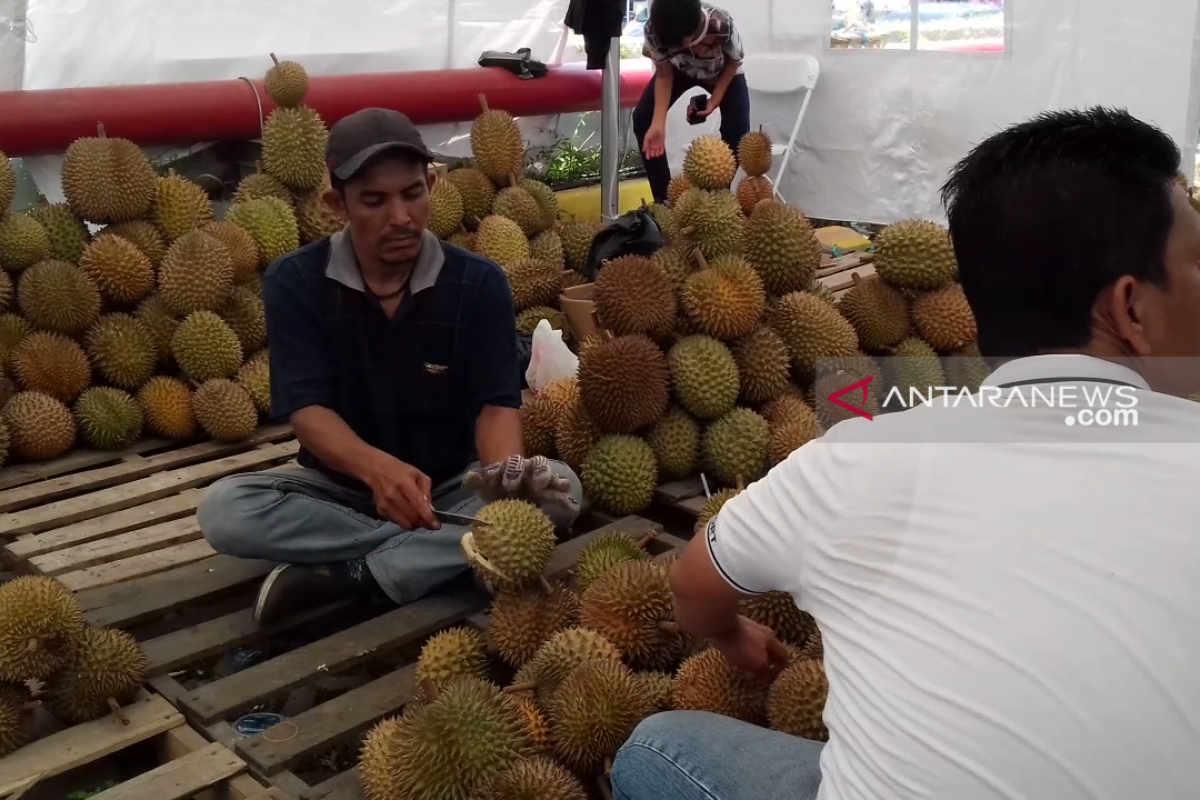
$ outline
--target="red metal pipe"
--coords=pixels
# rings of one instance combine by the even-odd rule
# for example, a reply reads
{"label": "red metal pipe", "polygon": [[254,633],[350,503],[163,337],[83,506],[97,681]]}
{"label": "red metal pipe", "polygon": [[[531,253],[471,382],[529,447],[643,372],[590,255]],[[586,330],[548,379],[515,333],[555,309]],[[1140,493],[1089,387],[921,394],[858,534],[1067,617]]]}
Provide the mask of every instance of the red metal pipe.
{"label": "red metal pipe", "polygon": [[[260,134],[260,98],[264,115],[273,110],[260,81],[234,80],[151,85],[0,92],[0,150],[11,157],[61,153],[77,138],[96,134],[97,124],[103,123],[108,136],[128,138],[143,146],[257,138]],[[485,94],[490,106],[521,117],[598,110],[601,104],[602,73],[571,64],[552,68],[544,78],[522,80],[499,67],[313,77],[306,103],[316,109],[328,125],[364,107],[390,107],[408,114],[417,125],[472,120],[480,111],[478,94]],[[621,99],[623,108],[635,105],[651,75],[648,62],[622,64]]]}

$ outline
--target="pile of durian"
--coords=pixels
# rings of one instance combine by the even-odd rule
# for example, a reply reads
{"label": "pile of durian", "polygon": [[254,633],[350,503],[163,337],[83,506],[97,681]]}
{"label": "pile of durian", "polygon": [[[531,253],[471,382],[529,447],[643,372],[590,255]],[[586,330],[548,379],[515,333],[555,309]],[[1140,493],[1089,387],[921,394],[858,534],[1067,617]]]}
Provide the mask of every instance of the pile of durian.
{"label": "pile of durian", "polygon": [[43,205],[21,213],[12,210],[16,179],[8,159],[0,152],[0,464],[51,460],[78,446],[119,451],[143,436],[183,441],[204,435],[226,443],[247,439],[270,409],[269,372],[260,272],[276,258],[341,226],[319,197],[325,184],[324,146],[329,132],[317,113],[303,104],[309,77],[297,62],[277,60],[266,74],[265,88],[277,106],[266,119],[262,141],[262,170],[243,179],[223,220],[218,221],[206,188],[172,172],[159,174],[145,153],[130,140],[107,137],[101,125],[96,136],[78,139],[66,151],[60,177],[66,203]]}
{"label": "pile of durian", "polygon": [[69,726],[113,715],[118,723],[129,724],[120,707],[134,700],[148,671],[148,661],[136,639],[121,630],[88,626],[74,594],[53,578],[25,575],[0,586],[0,678],[0,758],[34,741],[39,728],[34,716],[39,706],[50,712],[59,722]]}
{"label": "pile of durian", "polygon": [[366,800],[585,800],[604,785],[612,758],[639,722],[657,711],[675,709],[710,711],[813,740],[828,739],[822,716],[827,691],[820,634],[811,617],[798,609],[787,594],[775,593],[745,601],[742,613],[772,628],[790,649],[790,665],[773,681],[761,681],[733,667],[718,651],[689,638],[674,619],[666,560],[652,560],[646,549],[652,534],[638,539],[623,530],[603,534],[587,545],[565,580],[545,577],[555,545],[553,525],[537,507],[520,500],[502,500],[484,507],[463,547],[474,570],[496,588],[485,631],[465,626],[445,630],[426,641],[415,669],[417,696],[398,716],[382,721],[365,737],[358,769]]}
{"label": "pile of durian", "polygon": [[[838,300],[815,279],[823,253],[806,216],[772,196],[770,138],[754,130],[741,141],[737,155],[715,135],[696,138],[685,155],[682,172],[670,185],[668,204],[649,206],[669,242],[651,257],[626,256],[604,263],[594,286],[595,307],[605,333],[576,344],[580,359],[576,377],[549,385],[522,408],[526,454],[556,457],[581,471],[586,494],[599,508],[623,516],[648,507],[657,484],[703,473],[716,488],[748,484],[850,413],[824,399],[837,389],[874,374],[869,412],[878,413],[879,390],[896,387],[976,386],[988,369],[975,349],[976,325],[960,286],[948,231],[934,222],[908,219],[882,229],[874,243],[877,274],[860,280]],[[502,111],[487,110],[471,130],[476,166],[452,171],[433,196],[438,233],[498,262],[509,275],[521,330],[530,333],[542,318],[564,331],[568,323],[556,304],[563,288],[579,282],[598,223],[560,220],[552,196],[535,180],[501,181],[520,170],[522,142],[514,120]],[[731,189],[739,161],[748,176]]]}

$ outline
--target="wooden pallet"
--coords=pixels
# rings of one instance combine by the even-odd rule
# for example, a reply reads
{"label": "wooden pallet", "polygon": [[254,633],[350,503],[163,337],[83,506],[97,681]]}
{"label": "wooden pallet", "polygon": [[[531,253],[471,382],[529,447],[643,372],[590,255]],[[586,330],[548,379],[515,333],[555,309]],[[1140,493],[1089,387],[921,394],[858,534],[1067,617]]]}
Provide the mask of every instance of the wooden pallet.
{"label": "wooden pallet", "polygon": [[[112,715],[65,729],[38,740],[0,759],[0,797],[53,798],[66,796],[72,772],[144,743],[151,744],[159,766],[92,796],[94,800],[264,800],[267,788],[248,775],[246,762],[222,744],[210,742],[188,725],[183,717],[164,697],[144,691],[139,698],[121,709],[128,724],[122,724]],[[281,791],[273,796],[278,800],[289,800]],[[123,757],[122,764],[133,759]]]}
{"label": "wooden pallet", "polygon": [[[358,737],[381,719],[398,712],[413,697],[414,661],[421,644],[432,634],[457,624],[486,625],[487,596],[465,585],[384,613],[190,690],[176,680],[182,668],[242,645],[252,645],[284,630],[297,630],[324,616],[340,615],[348,604],[341,603],[309,611],[264,633],[251,620],[249,607],[142,642],[151,664],[151,685],[181,709],[196,728],[215,741],[226,744],[244,760],[251,772],[289,795],[306,800],[323,797],[340,800],[359,797],[357,777],[353,769],[308,780],[302,776],[303,766],[341,746],[355,753]],[[327,699],[267,730],[246,738],[232,725],[241,714],[264,707],[298,689],[323,683],[356,668],[380,676]],[[627,517],[559,545],[548,572],[561,575],[572,566],[582,549],[594,538],[607,530],[623,530],[639,538],[659,525],[638,517]],[[661,532],[649,544],[650,552],[663,556],[685,543]],[[136,619],[145,600],[130,593],[119,614],[107,613],[107,618]],[[175,579],[176,592],[186,593],[185,580]]]}
{"label": "wooden pallet", "polygon": [[662,484],[655,490],[655,500],[660,503],[671,508],[684,512],[694,517],[698,516],[700,511],[707,499],[703,482],[699,476],[695,476],[681,480]]}
{"label": "wooden pallet", "polygon": [[873,253],[864,253],[854,252],[837,258],[827,255],[823,257],[821,265],[816,274],[816,280],[827,288],[838,298],[845,294],[854,284],[854,277],[866,278],[876,273]]}
{"label": "wooden pallet", "polygon": [[0,468],[0,554],[10,566],[20,571],[54,576],[71,589],[80,592],[102,589],[188,565],[204,564],[216,556],[201,536],[194,514],[204,486],[226,475],[268,468],[291,460],[299,449],[289,426],[267,426],[246,441],[235,444],[209,442],[158,450],[150,441],[120,453],[78,452],[48,463]]}

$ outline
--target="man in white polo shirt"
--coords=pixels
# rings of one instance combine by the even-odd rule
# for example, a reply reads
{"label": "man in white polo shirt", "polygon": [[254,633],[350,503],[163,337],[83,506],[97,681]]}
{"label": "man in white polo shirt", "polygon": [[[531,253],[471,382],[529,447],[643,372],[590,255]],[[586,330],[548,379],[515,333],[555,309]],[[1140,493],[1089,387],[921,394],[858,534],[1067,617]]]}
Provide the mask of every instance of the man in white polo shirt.
{"label": "man in white polo shirt", "polygon": [[737,615],[738,601],[747,595],[783,589],[816,618],[822,632],[829,689],[824,715],[830,741],[824,745],[700,712],[667,712],[645,720],[614,760],[614,800],[1192,800],[1200,796],[1200,496],[1200,406],[1183,398],[1197,387],[1194,360],[1200,353],[1200,220],[1179,183],[1180,154],[1168,136],[1120,111],[1093,109],[1047,114],[995,134],[957,165],[943,190],[963,287],[977,319],[980,350],[1000,364],[979,395],[1074,399],[1103,393],[1137,414],[1072,411],[1055,402],[940,403],[837,425],[729,502],[671,571],[679,622],[740,665],[769,679],[787,657],[770,632]]}

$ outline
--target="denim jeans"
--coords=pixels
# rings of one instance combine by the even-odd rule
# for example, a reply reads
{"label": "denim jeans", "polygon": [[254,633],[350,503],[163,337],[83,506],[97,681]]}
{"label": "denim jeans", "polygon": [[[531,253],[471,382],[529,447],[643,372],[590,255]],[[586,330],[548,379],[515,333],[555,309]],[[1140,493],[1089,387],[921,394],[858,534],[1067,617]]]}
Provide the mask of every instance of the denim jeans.
{"label": "denim jeans", "polygon": [[[655,98],[655,80],[653,76],[632,114],[632,125],[654,200],[661,203],[666,200],[671,173],[667,155],[647,159],[644,155],[644,138],[653,121]],[[723,140],[735,153],[742,138],[750,129],[750,103],[748,87],[744,75],[738,74],[730,83],[720,106],[720,133]],[[699,82],[673,67],[674,76],[670,104],[674,105],[684,93],[698,86],[711,93],[712,86]]]}
{"label": "denim jeans", "polygon": [[[317,566],[364,558],[375,580],[392,601],[400,605],[414,601],[461,575],[469,567],[458,544],[468,527],[446,524],[438,531],[423,530],[407,531],[376,516],[370,493],[341,486],[318,471],[293,464],[274,469],[226,477],[209,486],[197,509],[198,524],[211,547],[219,553],[240,558]],[[432,493],[433,505],[438,510],[472,516],[484,505],[474,492],[461,488],[461,476],[436,487]],[[572,494],[579,503],[583,492],[579,478],[564,463],[550,462],[555,473],[569,480]]]}
{"label": "denim jeans", "polygon": [[820,783],[820,756],[824,744],[780,733],[712,713],[692,711],[666,711],[645,719],[615,757],[611,776],[614,800],[815,800]]}

